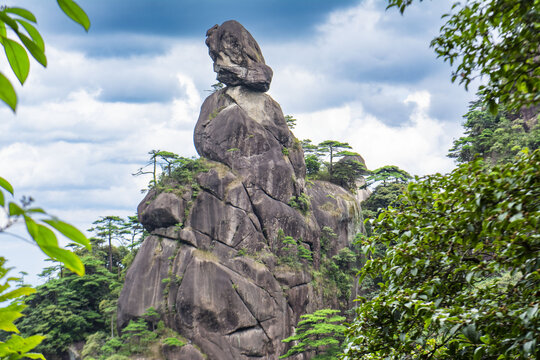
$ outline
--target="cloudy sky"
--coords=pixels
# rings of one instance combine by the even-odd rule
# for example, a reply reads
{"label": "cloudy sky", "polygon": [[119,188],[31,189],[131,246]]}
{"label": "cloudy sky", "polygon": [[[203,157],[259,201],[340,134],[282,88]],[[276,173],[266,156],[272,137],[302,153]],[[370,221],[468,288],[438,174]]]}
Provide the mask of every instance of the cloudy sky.
{"label": "cloudy sky", "polygon": [[[0,104],[0,175],[14,184],[17,200],[23,195],[31,195],[39,206],[82,229],[87,229],[98,216],[115,215],[124,216],[133,215],[149,179],[130,175],[146,162],[151,149],[168,150],[187,157],[196,155],[192,139],[192,133],[201,104],[215,80],[211,61],[204,43],[206,29],[230,19],[236,19],[248,29],[259,43],[267,63],[275,70],[270,95],[280,103],[284,112],[298,119],[295,135],[300,139],[310,138],[316,143],[329,139],[349,142],[365,159],[370,169],[390,164],[397,165],[413,174],[421,175],[452,170],[453,162],[445,156],[453,140],[461,135],[461,118],[474,94],[450,82],[450,66],[438,59],[428,44],[442,24],[439,16],[449,10],[447,2],[423,2],[412,7],[402,16],[395,10],[385,11],[385,0],[365,0],[79,0],[93,22],[88,34],[61,13],[54,1],[32,0],[8,0],[6,4],[28,8],[34,12],[46,43],[49,66],[46,70],[33,61],[29,78],[24,87],[16,87],[20,102],[16,115]],[[12,266],[31,273],[27,280],[37,283],[35,275],[46,264],[38,249],[14,238],[2,235],[1,254],[8,257]],[[2,53],[0,57],[0,71],[6,74],[9,70]]]}

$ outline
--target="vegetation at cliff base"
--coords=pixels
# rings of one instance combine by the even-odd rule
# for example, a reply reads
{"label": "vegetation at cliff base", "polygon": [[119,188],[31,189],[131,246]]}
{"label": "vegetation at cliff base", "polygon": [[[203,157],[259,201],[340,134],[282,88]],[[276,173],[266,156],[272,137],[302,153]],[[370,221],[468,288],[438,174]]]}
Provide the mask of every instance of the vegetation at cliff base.
{"label": "vegetation at cliff base", "polygon": [[295,330],[295,334],[282,341],[286,343],[295,342],[286,354],[280,357],[280,359],[287,358],[297,354],[304,353],[312,354],[311,360],[326,360],[335,359],[339,353],[344,336],[345,326],[341,324],[346,318],[337,314],[341,311],[332,309],[320,309],[311,314],[301,315],[301,321],[299,321]]}

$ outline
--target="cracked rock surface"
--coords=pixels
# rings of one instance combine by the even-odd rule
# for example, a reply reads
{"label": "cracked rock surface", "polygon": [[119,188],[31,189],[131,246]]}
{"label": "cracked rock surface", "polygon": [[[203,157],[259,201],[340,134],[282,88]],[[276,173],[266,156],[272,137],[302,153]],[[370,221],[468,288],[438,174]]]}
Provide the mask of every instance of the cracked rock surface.
{"label": "cracked rock surface", "polygon": [[[349,244],[356,233],[362,230],[359,201],[350,192],[334,184],[317,181],[306,185],[305,176],[306,172],[301,145],[288,128],[279,104],[259,89],[243,82],[230,82],[227,87],[210,95],[203,104],[194,133],[195,146],[209,169],[196,175],[197,192],[191,188],[167,192],[150,191],[138,207],[139,220],[152,235],[146,238],[128,272],[118,305],[118,328],[125,327],[130,319],[140,316],[150,307],[157,309],[166,324],[191,342],[183,356],[171,353],[170,358],[198,359],[205,355],[209,359],[226,360],[249,359],[276,359],[285,352],[288,345],[280,341],[292,334],[293,329],[301,315],[332,304],[323,303],[322,298],[313,288],[311,270],[318,267],[320,256],[320,234],[324,226],[332,228],[337,235],[327,250],[330,257]],[[210,30],[207,42],[215,62],[221,52],[248,69],[254,59],[265,64],[258,46],[249,33],[231,48],[220,36],[232,41],[219,26]],[[302,260],[299,267],[292,268],[281,263],[284,236],[291,236],[312,252],[313,261]],[[306,208],[293,207],[291,200],[305,199]],[[224,28],[242,26],[235,22]]]}

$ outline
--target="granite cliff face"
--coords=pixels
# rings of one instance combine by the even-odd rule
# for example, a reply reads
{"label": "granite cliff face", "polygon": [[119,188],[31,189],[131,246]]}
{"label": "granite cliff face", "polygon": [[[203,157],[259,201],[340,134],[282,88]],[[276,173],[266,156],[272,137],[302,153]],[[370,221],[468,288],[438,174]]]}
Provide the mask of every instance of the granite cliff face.
{"label": "granite cliff face", "polygon": [[[351,243],[353,236],[361,230],[360,207],[356,197],[339,186],[325,182],[306,183],[303,153],[299,142],[289,130],[280,107],[266,92],[273,76],[255,40],[238,22],[228,21],[210,29],[206,40],[218,79],[228,86],[209,96],[203,104],[194,133],[195,145],[207,169],[197,174],[195,187],[175,186],[172,182],[170,191],[151,190],[138,207],[139,219],[151,234],[144,242],[127,274],[118,307],[118,324],[121,329],[131,319],[142,315],[150,306],[158,309],[164,322],[190,341],[190,345],[166,356],[170,359],[202,359],[204,354],[210,359],[277,359],[288,346],[280,341],[291,335],[299,316],[325,306],[332,306],[313,288],[311,270],[319,266],[321,230],[326,226],[337,234],[326,250],[331,256]],[[301,267],[283,265],[279,258],[300,250],[284,247],[283,238],[290,236],[312,254],[313,261],[298,257]]]}

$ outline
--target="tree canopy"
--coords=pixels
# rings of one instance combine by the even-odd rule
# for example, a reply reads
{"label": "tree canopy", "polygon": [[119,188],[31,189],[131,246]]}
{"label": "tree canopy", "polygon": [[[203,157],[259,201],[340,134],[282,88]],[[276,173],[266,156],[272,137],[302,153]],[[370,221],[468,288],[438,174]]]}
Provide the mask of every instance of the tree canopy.
{"label": "tree canopy", "polygon": [[537,359],[540,355],[540,347],[536,345],[540,334],[539,292],[540,288],[540,236],[538,232],[540,220],[540,149],[530,154],[521,154],[514,162],[487,168],[481,159],[462,165],[448,175],[427,176],[423,181],[409,184],[403,200],[398,206],[381,214],[375,224],[380,231],[363,243],[363,250],[368,257],[382,244],[387,248],[383,257],[371,257],[361,271],[362,278],[383,278],[379,293],[370,300],[360,298],[356,319],[347,331],[349,337],[344,359],[517,359]]}
{"label": "tree canopy", "polygon": [[490,113],[485,109],[482,97],[471,104],[464,121],[465,135],[454,141],[453,146],[449,151],[448,157],[455,158],[458,163],[471,161],[477,156],[481,157],[487,162],[492,164],[511,160],[524,146],[533,151],[540,148],[540,124],[536,118],[526,119],[522,114],[508,111],[505,106],[500,106],[498,114],[494,115]]}

